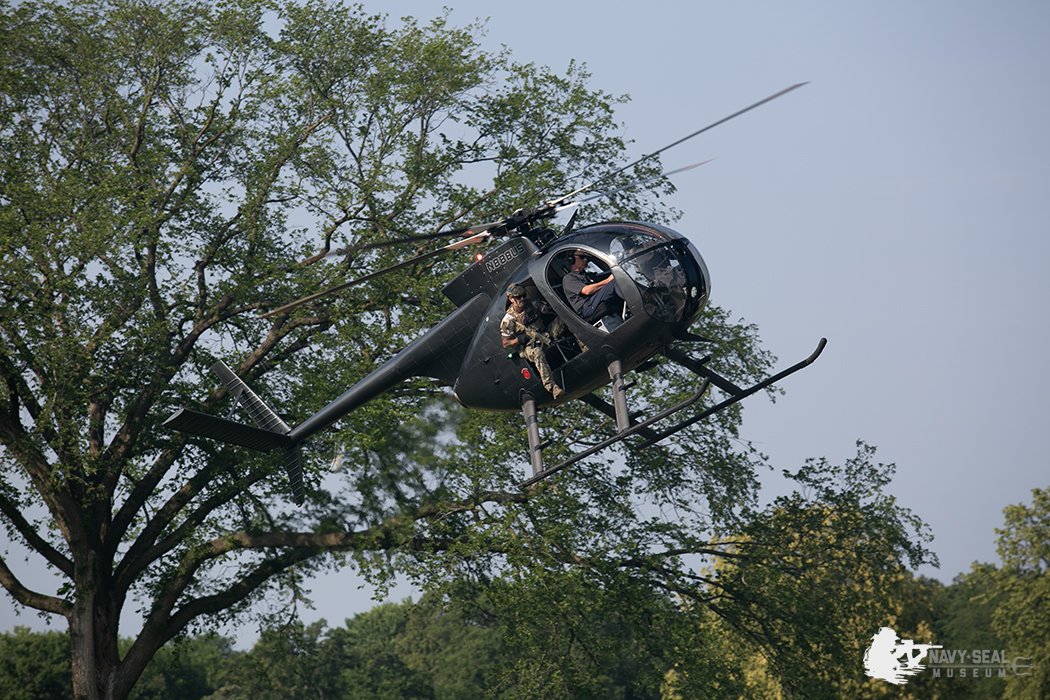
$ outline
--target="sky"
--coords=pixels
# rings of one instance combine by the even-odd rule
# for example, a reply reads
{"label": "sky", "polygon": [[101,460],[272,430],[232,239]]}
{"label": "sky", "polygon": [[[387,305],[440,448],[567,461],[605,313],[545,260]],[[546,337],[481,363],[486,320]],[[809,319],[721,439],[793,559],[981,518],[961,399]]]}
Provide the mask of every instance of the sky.
{"label": "sky", "polygon": [[[1047,314],[1041,307],[1050,297],[1048,214],[1050,207],[1050,3],[1018,0],[1008,3],[949,0],[861,2],[667,2],[656,0],[617,7],[606,3],[537,1],[510,4],[446,0],[453,26],[488,17],[484,46],[509,48],[516,59],[564,70],[571,58],[588,65],[591,87],[632,98],[616,112],[636,158],[790,85],[810,80],[807,86],[663,154],[667,169],[714,157],[714,162],[676,177],[672,204],[684,214],[674,227],[697,244],[712,276],[712,302],[757,325],[765,346],[786,366],[808,355],[823,335],[829,343],[818,363],[787,380],[775,405],[759,394],[745,402],[744,435],[771,459],[763,497],[779,493],[778,471],[824,455],[837,464],[854,455],[858,438],[878,447],[877,459],[898,466],[889,491],[930,525],[941,567],[919,570],[947,582],[977,561],[997,561],[994,536],[1006,505],[1031,501],[1031,489],[1050,487],[1050,471],[1042,438],[1048,425]],[[375,604],[369,588],[348,569],[314,581],[315,608],[303,617],[336,623]],[[413,0],[364,3],[370,10],[425,20],[441,13],[441,4]],[[34,622],[31,613],[16,618],[2,605],[0,629]],[[399,585],[389,599],[411,596],[412,589]]]}

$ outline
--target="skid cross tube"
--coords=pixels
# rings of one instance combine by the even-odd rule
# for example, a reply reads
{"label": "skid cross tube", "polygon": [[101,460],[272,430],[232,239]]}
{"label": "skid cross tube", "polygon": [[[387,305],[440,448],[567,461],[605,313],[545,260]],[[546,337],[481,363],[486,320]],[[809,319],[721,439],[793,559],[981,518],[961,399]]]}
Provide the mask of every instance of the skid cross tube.
{"label": "skid cross tube", "polygon": [[[738,391],[725,400],[705,410],[693,417],[670,427],[648,439],[641,447],[649,446],[731,405],[740,401],[786,377],[812,364],[820,355],[826,345],[826,338],[821,338],[816,349],[809,357],[774,375],[758,383],[747,389]],[[706,372],[711,371],[704,368]]]}
{"label": "skid cross tube", "polygon": [[597,444],[576,454],[562,462],[533,476],[519,484],[520,489],[526,488],[552,475],[577,462],[610,446],[630,436],[643,431],[650,425],[692,405],[701,399],[711,385],[710,379],[705,378],[700,387],[693,395],[646,420],[636,424]]}

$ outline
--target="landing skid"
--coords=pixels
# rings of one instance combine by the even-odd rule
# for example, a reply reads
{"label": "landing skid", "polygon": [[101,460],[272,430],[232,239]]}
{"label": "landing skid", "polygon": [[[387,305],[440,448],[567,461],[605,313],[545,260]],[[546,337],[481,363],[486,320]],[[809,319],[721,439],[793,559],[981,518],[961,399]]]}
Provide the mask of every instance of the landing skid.
{"label": "landing skid", "polygon": [[[533,476],[520,483],[519,488],[524,489],[541,481],[573,464],[638,433],[646,439],[640,448],[650,446],[766,388],[813,363],[821,355],[827,340],[822,338],[812,354],[800,362],[745,389],[739,387],[707,367],[706,360],[695,360],[679,350],[668,348],[664,353],[669,359],[701,376],[703,380],[698,390],[689,397],[641,422],[635,422],[627,413],[625,388],[619,376],[619,361],[610,365],[610,374],[614,376],[613,388],[614,398],[613,413],[619,427],[617,434],[572,456],[552,467],[543,469],[541,455],[544,444],[540,442],[535,406],[530,397],[526,397],[523,408],[527,425]],[[729,395],[728,398],[659,432],[653,431],[650,426],[696,404],[713,384]],[[585,402],[607,412],[608,404],[595,396]]]}
{"label": "landing skid", "polygon": [[555,466],[540,471],[520,484],[518,488],[525,488],[546,478],[581,460],[631,436],[647,429],[650,425],[694,404],[702,398],[711,384],[710,380],[705,379],[698,390],[689,398],[662,411],[645,421],[635,424],[620,432],[616,435],[576,454]]}

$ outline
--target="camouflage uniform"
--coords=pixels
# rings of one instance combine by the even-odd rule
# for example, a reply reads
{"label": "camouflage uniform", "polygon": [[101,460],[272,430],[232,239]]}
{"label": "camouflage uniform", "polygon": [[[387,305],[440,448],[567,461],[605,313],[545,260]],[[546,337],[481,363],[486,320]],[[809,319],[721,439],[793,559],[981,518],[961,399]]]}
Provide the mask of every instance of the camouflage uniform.
{"label": "camouflage uniform", "polygon": [[501,321],[500,328],[502,338],[507,339],[523,336],[527,339],[524,345],[519,344],[518,348],[523,356],[534,365],[546,390],[556,398],[564,391],[555,383],[553,373],[544,353],[544,347],[549,346],[554,338],[561,334],[565,327],[564,322],[558,317],[550,325],[548,331],[544,332],[540,315],[531,301],[526,300],[524,308],[517,313],[511,305]]}

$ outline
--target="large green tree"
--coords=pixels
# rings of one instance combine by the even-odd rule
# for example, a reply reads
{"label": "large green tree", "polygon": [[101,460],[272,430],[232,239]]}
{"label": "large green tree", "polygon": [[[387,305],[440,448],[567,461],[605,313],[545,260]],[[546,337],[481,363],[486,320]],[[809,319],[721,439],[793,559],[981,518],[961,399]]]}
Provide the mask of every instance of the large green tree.
{"label": "large green tree", "polygon": [[[333,264],[319,263],[322,253],[499,215],[624,162],[610,96],[588,88],[586,72],[573,64],[562,74],[480,49],[477,28],[406,20],[395,26],[359,7],[316,1],[73,0],[0,3],[0,364],[0,516],[10,536],[66,581],[59,590],[34,590],[0,556],[0,583],[18,603],[69,620],[74,692],[82,698],[125,698],[159,648],[186,630],[243,612],[268,594],[278,608],[302,595],[301,579],[320,566],[354,565],[380,586],[396,571],[433,584],[455,580],[566,580],[573,569],[590,571],[588,585],[642,597],[642,609],[667,614],[691,582],[697,558],[724,550],[711,537],[744,531],[762,457],[738,439],[739,406],[682,432],[661,449],[625,454],[622,468],[595,457],[529,494],[514,490],[525,439],[519,418],[466,413],[428,382],[412,382],[356,411],[314,443],[306,458],[310,490],[304,508],[291,508],[274,460],[162,430],[159,423],[178,405],[221,413],[229,402],[205,371],[217,358],[225,360],[296,423],[450,311],[436,291],[464,262],[442,259],[320,303],[261,321],[257,312],[391,262],[399,252],[359,247]],[[712,308],[701,323],[722,371],[742,384],[767,371],[772,358],[757,347],[755,330]],[[642,411],[688,390],[679,370],[663,365],[639,380],[633,406]],[[607,420],[580,421],[580,407],[545,414],[544,426],[571,434],[553,454],[612,429]],[[650,197],[629,194],[597,204],[588,215],[667,216]],[[903,554],[904,521],[888,534],[872,517],[854,523],[886,545],[879,556]],[[130,606],[145,620],[126,650],[118,644],[118,620]],[[336,450],[348,467],[334,475],[325,469]],[[653,174],[655,161],[621,177]]]}
{"label": "large green tree", "polygon": [[1007,676],[1004,698],[1029,698],[1046,697],[1050,692],[1050,580],[1050,489],[1032,489],[1032,503],[1011,505],[1004,509],[1004,526],[997,530],[997,548],[1003,566],[990,574],[993,591],[989,595],[996,603],[992,619],[992,629],[1005,644],[1010,659],[1019,662],[1018,672]]}
{"label": "large green tree", "polygon": [[16,627],[12,632],[0,634],[0,696],[10,700],[32,700],[38,698],[50,698],[61,700],[72,697],[71,676],[68,635],[58,631],[32,632],[24,627]]}

